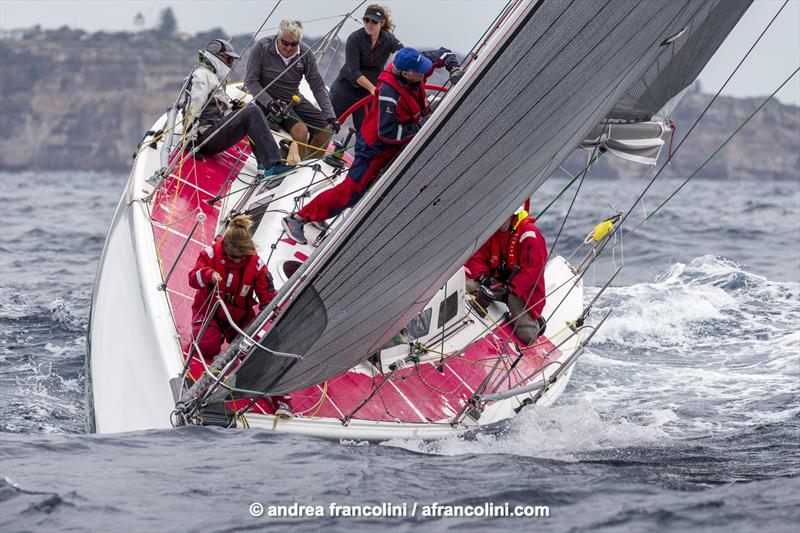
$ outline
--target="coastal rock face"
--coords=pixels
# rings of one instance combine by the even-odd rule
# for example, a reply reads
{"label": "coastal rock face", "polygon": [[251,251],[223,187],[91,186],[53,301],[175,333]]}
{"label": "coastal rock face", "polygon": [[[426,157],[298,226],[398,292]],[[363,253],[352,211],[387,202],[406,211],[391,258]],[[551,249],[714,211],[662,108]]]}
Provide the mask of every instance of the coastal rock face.
{"label": "coastal rock face", "polygon": [[[132,154],[143,134],[173,101],[184,79],[196,61],[197,52],[206,35],[185,43],[144,33],[115,35],[68,33],[11,41],[0,41],[0,125],[0,170],[101,170],[125,172],[130,168]],[[745,128],[702,172],[701,176],[720,179],[758,176],[796,177],[800,166],[800,108],[771,101]],[[760,98],[738,99],[723,96],[716,102],[667,169],[669,174],[683,177],[694,171],[761,102]],[[676,145],[709,101],[710,95],[694,92],[684,98],[673,116],[678,125]],[[594,177],[641,177],[644,167],[605,156],[592,172]],[[328,82],[333,80],[340,64],[338,58],[327,72]],[[247,41],[244,37],[234,43],[241,49]],[[232,79],[242,79],[243,71],[240,67]],[[573,162],[581,162],[580,154],[572,157]]]}
{"label": "coastal rock face", "polygon": [[4,67],[0,86],[0,121],[4,126],[0,131],[0,168],[7,170],[24,169],[46,169],[123,170],[130,165],[131,155],[142,135],[175,97],[191,65],[191,55],[181,48],[166,49],[145,43],[108,42],[74,41],[58,42],[0,42],[0,61]]}

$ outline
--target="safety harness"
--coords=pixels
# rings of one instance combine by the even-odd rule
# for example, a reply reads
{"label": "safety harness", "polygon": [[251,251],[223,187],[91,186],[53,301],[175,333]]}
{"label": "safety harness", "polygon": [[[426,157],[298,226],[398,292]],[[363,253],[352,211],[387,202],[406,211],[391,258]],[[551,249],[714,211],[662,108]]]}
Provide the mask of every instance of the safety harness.
{"label": "safety harness", "polygon": [[243,268],[238,287],[237,286],[234,293],[229,285],[232,281],[232,274],[228,272],[228,268],[223,243],[223,236],[218,236],[212,245],[213,255],[208,254],[208,248],[205,250],[213,263],[215,272],[223,273],[222,290],[225,302],[244,309],[249,306],[248,300],[249,296],[253,289],[256,276],[258,273],[258,265],[259,259],[258,255],[252,255],[248,256],[247,262]]}
{"label": "safety harness", "polygon": [[[526,218],[530,218],[533,223],[537,220],[533,217],[530,217],[527,211],[523,209],[518,212],[516,220],[512,225],[512,231],[508,246],[505,268],[512,272],[518,263],[520,237],[524,232],[522,223]],[[490,266],[492,270],[497,270],[501,265],[501,253],[499,237],[494,236],[491,242],[491,249]]]}

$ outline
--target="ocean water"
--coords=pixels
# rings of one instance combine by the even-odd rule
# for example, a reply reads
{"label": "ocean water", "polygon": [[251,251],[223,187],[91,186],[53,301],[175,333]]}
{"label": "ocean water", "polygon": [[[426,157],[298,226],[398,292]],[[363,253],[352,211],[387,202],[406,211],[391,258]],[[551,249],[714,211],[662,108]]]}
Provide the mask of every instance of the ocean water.
{"label": "ocean water", "polygon": [[[578,365],[566,392],[553,407],[528,409],[506,424],[472,434],[430,441],[404,440],[380,444],[338,443],[262,431],[185,428],[114,435],[85,434],[84,351],[92,283],[107,227],[126,178],[122,173],[0,173],[0,333],[0,527],[4,531],[159,531],[320,530],[373,531],[390,527],[404,530],[669,531],[798,531],[800,517],[800,181],[694,181],[668,205],[668,209],[622,241],[586,275],[587,299],[595,295],[619,264],[626,265],[612,286],[600,295],[591,318],[613,311]],[[555,248],[569,256],[595,224],[612,213],[607,203],[625,210],[642,186],[642,181],[588,181],[584,185]],[[431,509],[433,502],[446,506],[548,506],[549,516],[493,518],[416,516],[361,517],[333,516],[329,505],[393,505]],[[571,192],[539,221],[550,244],[554,244]],[[674,181],[659,182],[630,219],[634,224],[679,184]],[[269,517],[270,506],[294,506],[321,506],[324,517]],[[552,199],[567,181],[559,176],[547,182],[534,199],[534,209]],[[251,503],[265,505],[264,516],[251,516]]]}

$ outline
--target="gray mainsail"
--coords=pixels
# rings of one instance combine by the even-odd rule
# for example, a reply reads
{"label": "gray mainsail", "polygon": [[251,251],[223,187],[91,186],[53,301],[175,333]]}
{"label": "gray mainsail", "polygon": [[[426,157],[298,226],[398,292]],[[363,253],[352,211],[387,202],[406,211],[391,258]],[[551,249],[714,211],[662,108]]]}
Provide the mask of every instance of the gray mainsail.
{"label": "gray mainsail", "polygon": [[[684,34],[667,43],[685,28],[703,28],[716,33],[722,11],[742,14],[748,2],[673,0],[545,0],[520,3],[462,80],[445,99],[423,129],[353,211],[346,222],[308,261],[305,270],[290,280],[293,292],[260,343],[275,351],[297,353],[304,358],[298,361],[274,356],[256,346],[237,371],[237,388],[282,393],[318,384],[366,359],[407,323],[458,268],[550,174],[635,86],[655,71],[653,81],[669,76],[669,69],[652,69],[670,58]],[[700,54],[691,71],[700,69],[711,54]]]}

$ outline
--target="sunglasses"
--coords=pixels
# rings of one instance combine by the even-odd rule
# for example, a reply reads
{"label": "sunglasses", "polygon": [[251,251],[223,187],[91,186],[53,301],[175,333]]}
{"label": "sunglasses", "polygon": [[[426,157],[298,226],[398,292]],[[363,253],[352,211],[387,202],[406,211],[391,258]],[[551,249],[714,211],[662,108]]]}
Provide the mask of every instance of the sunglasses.
{"label": "sunglasses", "polygon": [[246,255],[238,255],[230,253],[226,251],[225,254],[227,257],[233,260],[238,260],[242,259],[246,257]]}
{"label": "sunglasses", "polygon": [[290,47],[296,47],[299,45],[299,41],[291,42],[292,41],[287,41],[281,38],[280,42],[283,46]]}
{"label": "sunglasses", "polygon": [[363,18],[362,20],[364,24],[372,24],[376,25],[380,23],[379,22],[369,18]]}

